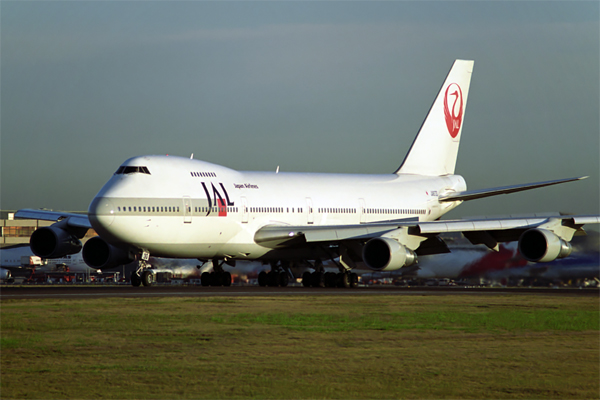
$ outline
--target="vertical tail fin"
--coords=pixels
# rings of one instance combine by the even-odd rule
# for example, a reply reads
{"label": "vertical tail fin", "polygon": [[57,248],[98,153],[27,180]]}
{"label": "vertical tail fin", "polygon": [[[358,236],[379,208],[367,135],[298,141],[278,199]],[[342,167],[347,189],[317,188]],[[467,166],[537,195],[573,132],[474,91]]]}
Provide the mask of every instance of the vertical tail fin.
{"label": "vertical tail fin", "polygon": [[456,60],[450,71],[402,164],[395,174],[414,174],[434,176],[454,174],[465,111],[474,61],[468,60]]}

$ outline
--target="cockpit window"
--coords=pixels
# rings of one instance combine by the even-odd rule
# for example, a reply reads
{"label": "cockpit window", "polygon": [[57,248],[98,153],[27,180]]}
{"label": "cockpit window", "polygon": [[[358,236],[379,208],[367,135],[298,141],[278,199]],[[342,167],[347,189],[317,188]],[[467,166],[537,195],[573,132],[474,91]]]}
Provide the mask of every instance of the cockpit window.
{"label": "cockpit window", "polygon": [[116,172],[114,173],[117,174],[127,174],[138,173],[142,173],[150,175],[150,173],[147,167],[143,166],[120,166]]}

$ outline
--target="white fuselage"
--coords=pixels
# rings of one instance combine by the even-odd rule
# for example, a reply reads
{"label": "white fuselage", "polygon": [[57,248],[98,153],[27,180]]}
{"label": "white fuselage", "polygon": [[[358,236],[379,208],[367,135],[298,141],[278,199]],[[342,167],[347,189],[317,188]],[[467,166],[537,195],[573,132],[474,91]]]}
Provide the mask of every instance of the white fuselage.
{"label": "white fuselage", "polygon": [[99,192],[90,205],[89,215],[93,228],[108,242],[121,247],[134,247],[162,257],[209,259],[214,258],[255,259],[268,258],[272,249],[255,243],[254,236],[259,229],[267,225],[314,226],[362,224],[411,218],[428,221],[437,219],[461,202],[440,203],[437,196],[454,191],[466,190],[465,180],[457,175],[436,177],[403,174],[367,175],[258,172],[240,172],[221,166],[197,160],[170,156],[142,156],[127,160]]}

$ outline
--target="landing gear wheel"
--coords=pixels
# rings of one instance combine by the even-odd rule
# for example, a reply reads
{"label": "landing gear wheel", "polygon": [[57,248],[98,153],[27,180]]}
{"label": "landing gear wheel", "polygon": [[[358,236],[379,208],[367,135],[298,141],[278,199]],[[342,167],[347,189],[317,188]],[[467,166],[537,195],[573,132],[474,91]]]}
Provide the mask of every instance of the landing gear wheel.
{"label": "landing gear wheel", "polygon": [[335,273],[331,272],[326,272],[324,276],[324,279],[325,287],[332,288],[337,286],[337,277]]}
{"label": "landing gear wheel", "polygon": [[312,273],[312,286],[315,287],[321,287],[321,288],[325,286],[324,283],[324,276],[323,272],[320,272],[316,271]]}
{"label": "landing gear wheel", "polygon": [[143,285],[144,286],[151,286],[153,282],[153,277],[152,272],[148,271],[145,271],[142,273],[141,282]]}
{"label": "landing gear wheel", "polygon": [[210,273],[210,276],[211,286],[222,286],[222,274],[217,272],[214,272],[214,271]]}
{"label": "landing gear wheel", "polygon": [[348,288],[350,287],[349,276],[347,273],[342,272],[337,274],[337,281],[338,285],[336,285],[340,288]]}
{"label": "landing gear wheel", "polygon": [[349,278],[350,276],[350,287],[353,288],[357,288],[358,286],[358,275],[355,273],[350,273]]}
{"label": "landing gear wheel", "polygon": [[305,287],[310,287],[312,282],[312,274],[308,271],[307,271],[303,273],[302,278],[302,285]]}
{"label": "landing gear wheel", "polygon": [[223,272],[221,277],[222,285],[226,287],[227,287],[231,286],[232,282],[232,280],[231,273],[226,271],[224,272]]}
{"label": "landing gear wheel", "polygon": [[258,280],[259,286],[263,287],[267,286],[268,281],[268,277],[266,272],[265,271],[261,271],[258,276]]}
{"label": "landing gear wheel", "polygon": [[287,272],[283,271],[282,271],[278,273],[279,277],[279,286],[283,287],[287,287],[289,282],[289,278]]}
{"label": "landing gear wheel", "polygon": [[205,272],[201,274],[201,285],[206,287],[209,286],[210,286],[211,280],[210,274],[209,272]]}
{"label": "landing gear wheel", "polygon": [[279,273],[275,271],[271,271],[267,273],[267,276],[268,286],[274,287],[278,287],[279,285]]}
{"label": "landing gear wheel", "polygon": [[141,277],[136,273],[138,272],[133,272],[131,275],[131,283],[133,287],[138,287],[140,286],[142,282]]}

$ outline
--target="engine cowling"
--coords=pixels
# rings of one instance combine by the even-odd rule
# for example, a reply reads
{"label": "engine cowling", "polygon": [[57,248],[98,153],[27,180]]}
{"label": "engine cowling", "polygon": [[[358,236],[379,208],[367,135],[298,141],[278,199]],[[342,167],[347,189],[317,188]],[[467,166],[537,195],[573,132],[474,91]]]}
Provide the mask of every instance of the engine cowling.
{"label": "engine cowling", "polygon": [[98,236],[88,239],[83,248],[82,255],[85,263],[92,268],[101,269],[109,269],[130,263],[132,259],[127,251],[118,248],[108,243]]}
{"label": "engine cowling", "polygon": [[572,248],[569,242],[562,239],[552,232],[547,230],[534,228],[524,232],[519,239],[518,246],[520,254],[527,260],[533,262],[547,262],[555,260],[557,258],[564,258],[571,254]]}
{"label": "engine cowling", "polygon": [[399,269],[405,266],[409,266],[416,262],[417,257],[415,253],[395,240],[390,238],[375,238],[368,241],[363,248],[363,260],[370,269],[378,271],[390,271]]}
{"label": "engine cowling", "polygon": [[30,248],[35,255],[44,258],[58,258],[77,253],[82,250],[82,243],[77,237],[64,229],[53,226],[39,228],[34,231],[30,238]]}

